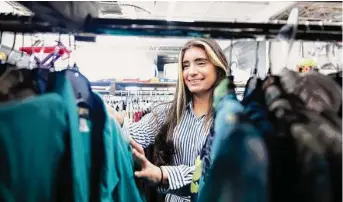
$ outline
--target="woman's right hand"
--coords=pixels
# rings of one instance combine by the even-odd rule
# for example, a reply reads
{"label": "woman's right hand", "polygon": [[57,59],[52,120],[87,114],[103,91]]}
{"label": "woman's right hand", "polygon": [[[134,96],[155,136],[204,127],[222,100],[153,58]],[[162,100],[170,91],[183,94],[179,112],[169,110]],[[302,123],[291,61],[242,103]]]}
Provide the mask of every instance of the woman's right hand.
{"label": "woman's right hand", "polygon": [[141,154],[145,156],[145,153],[143,147],[139,144],[131,137],[129,138],[130,140],[130,144],[132,148],[136,150],[139,154]]}
{"label": "woman's right hand", "polygon": [[154,165],[145,157],[145,153],[143,147],[130,137],[130,143],[132,147],[133,156],[135,160],[140,166],[141,170],[139,171],[135,171],[135,176],[139,178],[141,178],[147,180],[149,184],[153,185],[157,185],[161,183],[164,179],[162,179],[162,176],[167,176],[167,174],[165,173],[160,173],[163,172],[162,169]]}

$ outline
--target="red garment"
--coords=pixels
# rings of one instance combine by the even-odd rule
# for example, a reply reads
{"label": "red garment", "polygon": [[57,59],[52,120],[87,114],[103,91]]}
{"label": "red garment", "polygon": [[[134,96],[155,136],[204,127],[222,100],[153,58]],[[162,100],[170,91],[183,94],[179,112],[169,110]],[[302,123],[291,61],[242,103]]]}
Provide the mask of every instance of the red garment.
{"label": "red garment", "polygon": [[[34,51],[34,53],[38,53],[43,49],[44,49],[44,53],[53,53],[55,50],[56,46],[49,46],[45,47],[21,47],[20,46],[19,51],[26,52],[26,53],[31,55]],[[61,47],[59,51],[59,54],[62,55],[65,53],[69,53],[68,54],[72,52],[72,50],[68,50],[67,48],[63,47]]]}

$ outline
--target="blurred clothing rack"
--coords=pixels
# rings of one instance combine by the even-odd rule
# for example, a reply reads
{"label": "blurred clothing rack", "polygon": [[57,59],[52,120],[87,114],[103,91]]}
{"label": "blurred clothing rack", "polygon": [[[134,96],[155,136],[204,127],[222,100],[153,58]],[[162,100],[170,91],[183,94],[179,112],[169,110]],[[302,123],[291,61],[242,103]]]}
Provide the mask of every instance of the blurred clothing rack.
{"label": "blurred clothing rack", "polygon": [[[4,31],[24,33],[77,33],[100,35],[101,34],[127,36],[158,37],[199,37],[221,39],[260,39],[271,40],[276,39],[280,29],[286,24],[282,23],[260,23],[238,22],[187,22],[175,21],[153,20],[110,19],[88,17],[85,21],[84,25],[77,29],[69,28],[62,26],[52,25],[48,22],[42,20],[36,16],[21,16],[0,14],[0,31]],[[319,23],[315,23],[299,24],[297,30],[295,40],[312,41],[342,41],[342,25],[325,24]]]}

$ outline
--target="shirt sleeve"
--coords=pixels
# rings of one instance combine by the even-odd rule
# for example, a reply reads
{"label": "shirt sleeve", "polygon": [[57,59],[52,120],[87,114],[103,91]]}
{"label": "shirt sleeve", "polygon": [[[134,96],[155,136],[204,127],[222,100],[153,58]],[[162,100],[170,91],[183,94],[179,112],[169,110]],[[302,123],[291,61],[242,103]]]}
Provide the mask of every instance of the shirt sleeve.
{"label": "shirt sleeve", "polygon": [[179,166],[161,166],[162,169],[168,173],[168,186],[161,186],[157,188],[157,191],[164,194],[169,193],[169,194],[173,194],[181,196],[186,196],[190,195],[190,186],[195,168],[195,166],[177,165]]}
{"label": "shirt sleeve", "polygon": [[167,113],[170,106],[169,104],[162,104],[153,108],[152,112],[151,112],[147,114],[138,122],[130,124],[128,124],[124,122],[123,127],[123,131],[125,134],[130,136],[138,143],[144,148],[146,148],[150,145],[154,143],[155,139],[155,137],[158,133],[162,125],[164,124]]}

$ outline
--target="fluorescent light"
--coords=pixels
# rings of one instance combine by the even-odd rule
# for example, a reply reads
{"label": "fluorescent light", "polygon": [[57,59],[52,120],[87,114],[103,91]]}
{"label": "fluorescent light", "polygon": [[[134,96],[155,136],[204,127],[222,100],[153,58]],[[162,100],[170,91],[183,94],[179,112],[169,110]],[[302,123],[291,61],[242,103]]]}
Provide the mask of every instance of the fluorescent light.
{"label": "fluorescent light", "polygon": [[136,91],[140,90],[140,87],[133,86],[131,87],[125,87],[125,90],[130,91]]}

